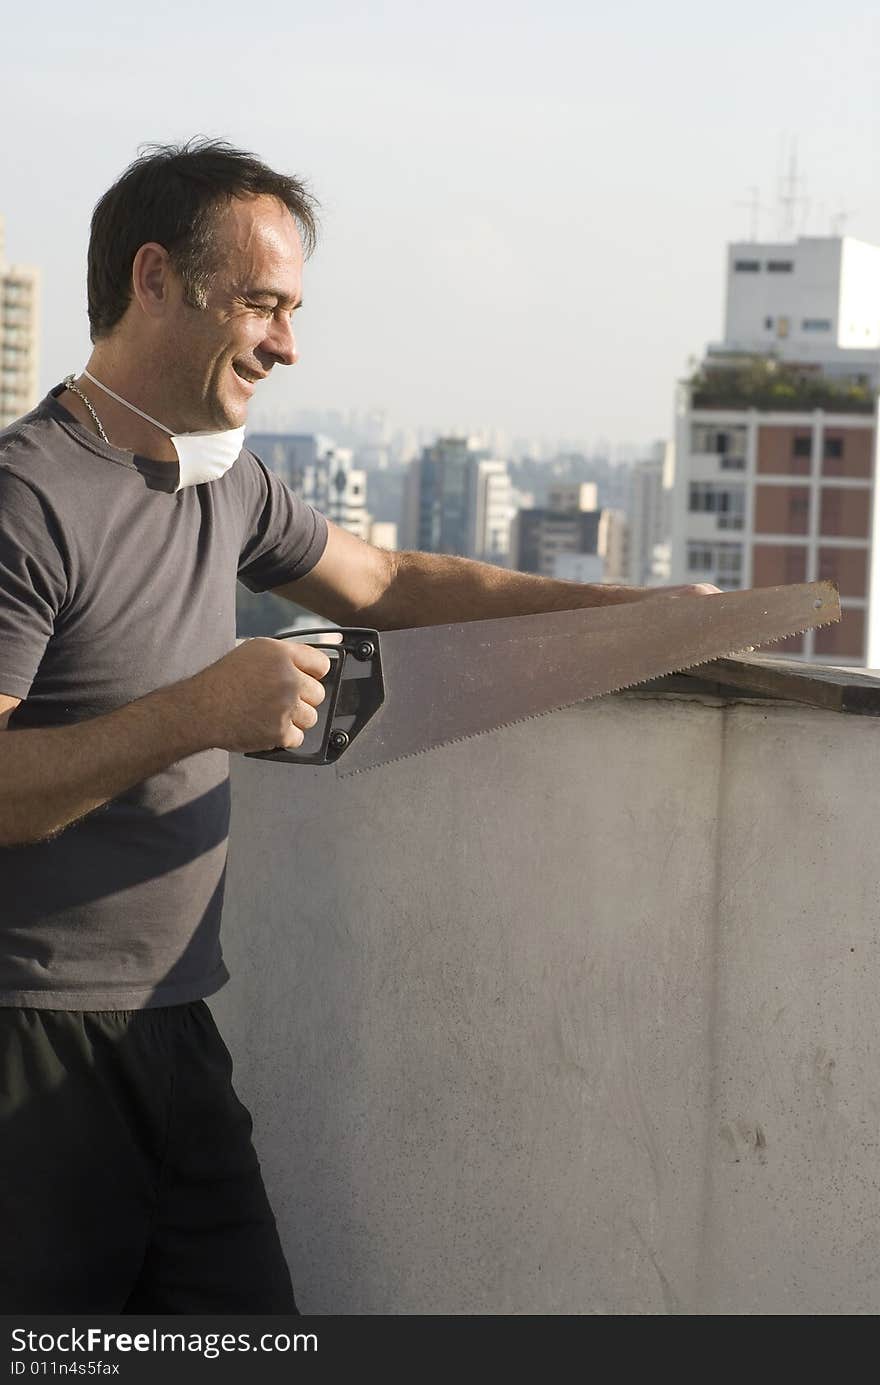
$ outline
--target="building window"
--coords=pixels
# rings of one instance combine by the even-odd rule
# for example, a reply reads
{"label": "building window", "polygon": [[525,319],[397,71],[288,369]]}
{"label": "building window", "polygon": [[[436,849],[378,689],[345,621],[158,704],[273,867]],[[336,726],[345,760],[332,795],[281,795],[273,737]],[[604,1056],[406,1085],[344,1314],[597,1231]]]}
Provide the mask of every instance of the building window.
{"label": "building window", "polygon": [[842,458],[844,454],[844,439],[839,436],[837,437],[825,435],[823,442],[823,450],[825,458]]}
{"label": "building window", "polygon": [[736,273],[745,272],[760,272],[760,262],[756,260],[736,260],[734,264],[734,269]]}
{"label": "building window", "polygon": [[718,586],[738,585],[741,579],[742,571],[742,550],[739,545],[725,544],[719,544],[716,549],[715,560],[715,569]]}
{"label": "building window", "polygon": [[691,482],[689,492],[689,511],[696,513],[715,512],[717,508],[717,494],[715,486],[710,483]]}
{"label": "building window", "polygon": [[691,543],[688,547],[688,571],[708,572],[714,570],[713,551],[711,547],[698,545]]}
{"label": "building window", "polygon": [[746,428],[734,425],[722,430],[705,424],[693,424],[691,434],[691,453],[717,454],[722,460],[722,465],[726,464],[723,459],[730,454],[740,456],[745,453],[746,443]]}
{"label": "building window", "polygon": [[768,272],[774,273],[789,273],[793,271],[794,267],[794,263],[789,260],[768,260],[766,267]]}
{"label": "building window", "polygon": [[724,487],[708,482],[691,482],[689,492],[689,510],[693,513],[713,513],[717,515],[717,527],[728,529],[743,529],[745,493],[742,487],[732,488]]}
{"label": "building window", "polygon": [[830,331],[832,325],[831,320],[825,319],[804,319],[802,322],[802,330],[807,331]]}
{"label": "building window", "polygon": [[720,498],[724,503],[719,506],[717,525],[718,529],[739,530],[744,527],[744,495],[742,491],[723,493]]}
{"label": "building window", "polygon": [[793,437],[792,451],[792,455],[796,457],[811,457],[812,437],[808,434],[800,434]]}
{"label": "building window", "polygon": [[698,573],[711,576],[715,584],[724,589],[735,589],[740,586],[742,577],[742,548],[740,544],[724,543],[708,545],[697,542],[689,542],[687,552],[687,569],[690,574]]}
{"label": "building window", "polygon": [[709,508],[709,499],[712,493],[712,487],[699,483],[691,483],[689,487],[689,499],[688,508],[690,512],[702,512]]}

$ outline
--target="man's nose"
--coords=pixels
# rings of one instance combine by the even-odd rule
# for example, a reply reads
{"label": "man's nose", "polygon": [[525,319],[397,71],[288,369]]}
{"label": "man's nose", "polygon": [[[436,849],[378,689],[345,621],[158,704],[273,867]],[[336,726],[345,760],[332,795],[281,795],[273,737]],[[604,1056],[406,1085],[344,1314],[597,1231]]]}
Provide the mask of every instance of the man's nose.
{"label": "man's nose", "polygon": [[283,312],[273,317],[270,329],[262,343],[263,349],[272,354],[281,364],[294,365],[298,359],[298,355],[292,321],[288,315]]}

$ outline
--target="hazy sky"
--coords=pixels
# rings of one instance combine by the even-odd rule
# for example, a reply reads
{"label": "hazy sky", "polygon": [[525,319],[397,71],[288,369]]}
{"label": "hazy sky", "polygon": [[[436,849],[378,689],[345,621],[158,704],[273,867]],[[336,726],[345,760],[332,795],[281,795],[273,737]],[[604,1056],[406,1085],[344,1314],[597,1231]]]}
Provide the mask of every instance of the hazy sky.
{"label": "hazy sky", "polygon": [[383,408],[398,423],[477,428],[496,425],[519,434],[638,440],[669,435],[675,379],[722,327],[724,244],[749,233],[748,188],[761,188],[761,237],[778,232],[777,184],[782,150],[795,135],[810,208],[802,230],[827,235],[832,214],[849,212],[845,232],[880,243],[877,0],[698,3],[448,0],[437,6],[328,0],[123,7],[118,0],[79,0],[78,4],[10,2],[0,55],[0,213],[5,214],[8,258],[43,268],[42,385],[46,389],[86,361],[85,259],[90,209],[144,142],[224,136],[280,168],[306,177],[322,204],[323,238],[307,272],[299,329],[301,363],[277,370],[252,405],[252,424],[277,420],[300,408]]}

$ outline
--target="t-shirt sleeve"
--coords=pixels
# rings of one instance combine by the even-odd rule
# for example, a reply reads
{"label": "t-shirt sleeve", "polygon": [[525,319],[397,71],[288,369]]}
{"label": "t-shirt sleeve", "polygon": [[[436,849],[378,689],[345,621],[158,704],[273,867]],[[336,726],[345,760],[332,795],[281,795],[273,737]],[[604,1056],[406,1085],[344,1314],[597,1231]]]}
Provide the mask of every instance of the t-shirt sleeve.
{"label": "t-shirt sleeve", "polygon": [[320,513],[302,499],[252,453],[244,450],[237,465],[242,465],[242,479],[245,490],[245,524],[237,576],[250,591],[260,593],[305,576],[315,565],[323,553],[327,540],[327,521]]}
{"label": "t-shirt sleeve", "polygon": [[29,484],[4,468],[0,468],[0,693],[25,699],[28,694],[67,594],[68,582],[59,541],[51,515]]}

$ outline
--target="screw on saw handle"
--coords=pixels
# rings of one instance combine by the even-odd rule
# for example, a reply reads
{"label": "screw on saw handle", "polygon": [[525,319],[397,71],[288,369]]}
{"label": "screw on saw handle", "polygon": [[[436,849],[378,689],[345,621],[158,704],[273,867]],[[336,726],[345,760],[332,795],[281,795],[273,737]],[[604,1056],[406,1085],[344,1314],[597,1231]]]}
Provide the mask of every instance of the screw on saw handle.
{"label": "screw on saw handle", "polygon": [[325,689],[325,700],[318,709],[318,723],[306,733],[301,747],[248,753],[249,758],[268,759],[290,764],[318,765],[335,763],[385,700],[378,631],[368,629],[331,627],[301,630],[279,637],[321,648],[329,657],[332,666],[322,682]]}

